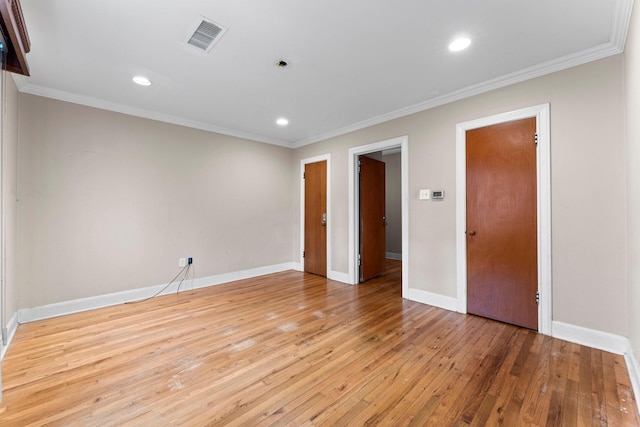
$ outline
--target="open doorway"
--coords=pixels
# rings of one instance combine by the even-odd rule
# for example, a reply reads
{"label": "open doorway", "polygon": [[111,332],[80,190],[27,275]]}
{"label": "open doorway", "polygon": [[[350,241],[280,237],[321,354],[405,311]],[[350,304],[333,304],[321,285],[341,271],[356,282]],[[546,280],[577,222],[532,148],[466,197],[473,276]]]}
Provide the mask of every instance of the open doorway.
{"label": "open doorway", "polygon": [[359,243],[359,282],[364,282],[384,274],[389,260],[402,261],[401,160],[400,147],[371,153],[359,156]]}
{"label": "open doorway", "polygon": [[[349,149],[349,206],[350,212],[349,219],[349,274],[351,283],[356,284],[360,282],[359,268],[360,246],[360,229],[359,225],[360,219],[360,195],[358,167],[359,157],[367,155],[382,158],[386,155],[397,154],[399,158],[400,202],[400,220],[396,222],[400,229],[400,250],[394,254],[400,254],[402,261],[402,296],[406,297],[408,290],[408,265],[409,261],[408,240],[409,227],[408,218],[408,137],[404,136]],[[385,257],[388,251],[385,238]]]}

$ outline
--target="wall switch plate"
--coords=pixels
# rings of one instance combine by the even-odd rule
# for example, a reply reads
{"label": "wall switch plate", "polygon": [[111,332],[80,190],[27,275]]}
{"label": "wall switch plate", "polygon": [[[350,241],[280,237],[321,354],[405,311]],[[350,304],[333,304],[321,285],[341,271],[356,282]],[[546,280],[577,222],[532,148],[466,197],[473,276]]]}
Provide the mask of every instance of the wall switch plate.
{"label": "wall switch plate", "polygon": [[187,259],[185,258],[180,258],[179,261],[179,267],[185,267],[187,264]]}
{"label": "wall switch plate", "polygon": [[430,190],[428,189],[420,189],[419,192],[419,199],[422,200],[429,200],[430,198]]}

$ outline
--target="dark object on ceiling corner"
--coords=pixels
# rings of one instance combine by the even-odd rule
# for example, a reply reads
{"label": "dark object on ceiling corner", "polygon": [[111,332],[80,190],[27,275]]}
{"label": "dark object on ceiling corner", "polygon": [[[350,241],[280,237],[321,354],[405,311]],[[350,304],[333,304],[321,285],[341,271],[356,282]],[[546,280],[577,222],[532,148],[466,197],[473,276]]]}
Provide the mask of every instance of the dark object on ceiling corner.
{"label": "dark object on ceiling corner", "polygon": [[7,45],[7,53],[6,70],[12,72],[28,76],[29,74],[29,67],[26,59],[26,55],[30,50],[30,43],[22,11],[19,0],[0,0],[0,26]]}

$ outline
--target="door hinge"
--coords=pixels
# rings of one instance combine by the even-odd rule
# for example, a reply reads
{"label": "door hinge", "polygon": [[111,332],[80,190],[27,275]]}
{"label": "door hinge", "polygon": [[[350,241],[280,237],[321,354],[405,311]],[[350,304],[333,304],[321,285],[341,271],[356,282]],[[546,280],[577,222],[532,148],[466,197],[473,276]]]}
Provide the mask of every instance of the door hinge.
{"label": "door hinge", "polygon": [[361,256],[362,255],[358,254],[358,266],[362,265],[361,264]]}
{"label": "door hinge", "polygon": [[305,258],[306,254],[305,250],[304,252],[303,250],[302,257]]}
{"label": "door hinge", "polygon": [[538,134],[536,133],[534,137],[534,141],[536,146],[538,146]]}
{"label": "door hinge", "polygon": [[306,172],[303,172],[303,179],[306,179]]}
{"label": "door hinge", "polygon": [[540,295],[539,291],[537,292],[536,293],[536,304],[539,305],[540,303]]}
{"label": "door hinge", "polygon": [[361,162],[362,161],[358,160],[358,173],[361,173]]}

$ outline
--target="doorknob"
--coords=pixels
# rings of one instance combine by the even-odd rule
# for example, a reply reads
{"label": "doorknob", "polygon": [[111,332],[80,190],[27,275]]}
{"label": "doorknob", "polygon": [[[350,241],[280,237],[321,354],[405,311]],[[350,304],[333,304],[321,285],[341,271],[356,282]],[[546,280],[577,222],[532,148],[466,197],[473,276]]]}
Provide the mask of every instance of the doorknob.
{"label": "doorknob", "polygon": [[468,231],[465,233],[468,234],[470,236],[474,236],[476,233],[476,231],[472,230]]}
{"label": "doorknob", "polygon": [[327,222],[327,214],[325,213],[322,214],[322,219],[321,224],[322,226],[326,226]]}

